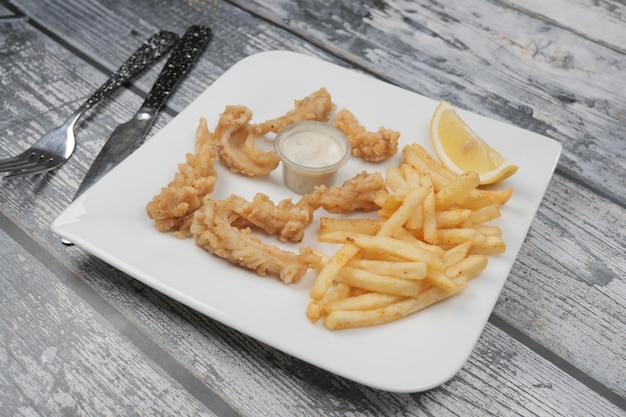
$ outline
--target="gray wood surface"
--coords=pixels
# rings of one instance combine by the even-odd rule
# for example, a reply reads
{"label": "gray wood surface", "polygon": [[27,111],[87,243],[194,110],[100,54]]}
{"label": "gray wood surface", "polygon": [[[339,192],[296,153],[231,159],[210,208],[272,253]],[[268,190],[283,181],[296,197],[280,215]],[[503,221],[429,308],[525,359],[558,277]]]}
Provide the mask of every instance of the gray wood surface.
{"label": "gray wood surface", "polygon": [[626,416],[626,167],[626,6],[621,2],[507,0],[350,2],[189,0],[185,1],[0,0],[0,16],[27,15],[30,21],[0,25],[6,48],[0,51],[0,158],[18,153],[51,127],[60,123],[149,35],[161,29],[182,33],[189,24],[210,24],[215,36],[208,49],[172,97],[149,134],[161,128],[234,63],[257,52],[283,48],[315,56],[375,76],[402,87],[552,137],[563,145],[563,157],[492,315],[467,364],[451,381],[425,393],[399,394],[371,389],[328,373],[264,345],[186,307],[136,281],[77,247],[67,248],[49,231],[50,223],[66,207],[86,170],[114,126],[135,113],[159,70],[157,66],[101,104],[80,123],[78,146],[69,163],[48,176],[0,182],[0,415],[154,415],[311,416],[315,415],[560,416]]}

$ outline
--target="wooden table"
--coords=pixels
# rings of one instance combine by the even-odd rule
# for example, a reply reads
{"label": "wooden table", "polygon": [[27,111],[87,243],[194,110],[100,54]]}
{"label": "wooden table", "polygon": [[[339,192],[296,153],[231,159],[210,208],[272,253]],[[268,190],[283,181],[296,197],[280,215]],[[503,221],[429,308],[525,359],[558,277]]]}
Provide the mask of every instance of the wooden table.
{"label": "wooden table", "polygon": [[4,416],[100,415],[104,416],[205,415],[234,416],[390,415],[483,416],[487,415],[626,416],[626,5],[620,1],[511,0],[330,2],[229,0],[138,0],[131,2],[108,0],[0,0],[0,16],[27,16],[0,26],[0,158],[16,154],[65,118],[149,35],[159,30],[182,32],[191,24],[208,24],[215,32],[211,45],[174,94],[149,134],[153,135],[237,61],[257,52],[280,49],[296,51],[359,70],[406,89],[554,138],[564,146],[561,160],[500,297],[468,362],[449,382],[424,393],[402,394],[380,391],[346,380],[282,353],[202,315],[144,285],[79,248],[64,247],[50,230],[51,221],[65,208],[106,137],[117,123],[127,120],[143,100],[159,69],[158,65],[98,106],[80,125],[78,145],[71,161],[50,175],[1,182],[0,245],[0,413]]}

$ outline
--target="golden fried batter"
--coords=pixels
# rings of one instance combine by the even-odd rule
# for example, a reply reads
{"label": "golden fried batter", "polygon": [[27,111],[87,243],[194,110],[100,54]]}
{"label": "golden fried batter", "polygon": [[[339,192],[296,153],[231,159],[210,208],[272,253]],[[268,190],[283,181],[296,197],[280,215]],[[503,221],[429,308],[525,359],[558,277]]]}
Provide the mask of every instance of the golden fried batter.
{"label": "golden fried batter", "polygon": [[316,255],[310,247],[300,247],[300,253],[291,252],[265,243],[260,239],[252,235],[249,228],[240,229],[232,225],[233,221],[240,216],[233,210],[240,202],[229,199],[218,201],[213,200],[210,196],[206,196],[202,207],[196,211],[190,230],[194,237],[196,244],[209,252],[233,263],[252,270],[262,276],[269,274],[277,277],[286,283],[298,282],[311,266],[319,262]]}
{"label": "golden fried batter", "polygon": [[396,154],[398,150],[398,140],[401,133],[382,127],[376,132],[368,132],[364,127],[360,125],[353,113],[347,109],[342,109],[337,115],[334,126],[341,130],[348,138],[352,147],[352,154],[365,160],[371,162],[376,162],[384,160]]}
{"label": "golden fried batter", "polygon": [[248,226],[256,226],[271,235],[277,234],[280,240],[284,242],[299,242],[303,239],[305,227],[312,223],[314,210],[312,207],[302,204],[294,204],[291,199],[285,199],[276,204],[266,195],[262,193],[257,193],[254,197],[251,203],[240,197],[231,196],[232,199],[239,199],[238,204],[234,205],[234,211],[241,216],[243,221],[239,221],[234,224],[238,227]]}
{"label": "golden fried batter", "polygon": [[380,208],[374,201],[377,193],[382,190],[386,190],[386,184],[381,172],[368,173],[364,171],[347,181],[342,186],[329,188],[324,185],[317,186],[312,193],[304,195],[297,205],[305,204],[310,206],[315,210],[321,207],[330,213],[341,214],[356,211],[372,211]]}
{"label": "golden fried batter", "polygon": [[164,232],[172,231],[180,238],[191,236],[189,230],[194,212],[201,206],[204,196],[212,192],[216,181],[216,173],[214,169],[214,162],[218,157],[211,141],[206,119],[201,118],[196,133],[196,153],[186,155],[186,162],[178,165],[179,172],[175,174],[174,178],[167,186],[162,188],[160,194],[154,196],[151,202],[147,204],[146,209],[148,216],[153,219],[158,230]]}
{"label": "golden fried batter", "polygon": [[213,136],[215,145],[220,149],[219,155],[222,162],[234,172],[238,172],[250,176],[267,176],[279,165],[280,159],[274,151],[263,152],[255,146],[254,140],[257,135],[253,132],[252,126],[249,122],[252,118],[252,111],[244,106],[238,105],[236,106],[227,106],[221,115]]}
{"label": "golden fried batter", "polygon": [[300,100],[295,100],[295,105],[293,109],[284,115],[278,118],[268,120],[254,126],[254,131],[255,135],[262,135],[271,132],[276,133],[284,127],[295,122],[306,120],[322,121],[324,122],[328,121],[331,113],[337,106],[331,101],[331,96],[325,87],[323,87]]}

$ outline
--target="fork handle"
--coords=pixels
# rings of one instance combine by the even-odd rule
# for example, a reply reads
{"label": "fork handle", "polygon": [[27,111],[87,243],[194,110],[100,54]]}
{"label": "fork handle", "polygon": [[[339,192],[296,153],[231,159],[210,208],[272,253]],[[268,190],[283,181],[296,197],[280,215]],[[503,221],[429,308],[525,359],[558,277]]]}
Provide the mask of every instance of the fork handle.
{"label": "fork handle", "polygon": [[162,31],[154,35],[142,44],[114,74],[97,90],[88,99],[81,107],[83,111],[87,110],[97,103],[103,98],[112,92],[154,62],[172,47],[178,41],[178,35],[172,32]]}

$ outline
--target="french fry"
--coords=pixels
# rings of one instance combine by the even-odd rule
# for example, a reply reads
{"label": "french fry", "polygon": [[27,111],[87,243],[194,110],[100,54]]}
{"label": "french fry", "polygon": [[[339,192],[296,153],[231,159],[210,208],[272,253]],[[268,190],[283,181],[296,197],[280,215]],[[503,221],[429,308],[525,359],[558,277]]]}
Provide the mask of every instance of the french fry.
{"label": "french fry", "polygon": [[414,188],[408,192],[402,204],[388,219],[380,228],[376,235],[379,236],[391,236],[408,221],[412,214],[427,196],[429,190],[421,188]]}
{"label": "french fry", "polygon": [[420,280],[408,280],[376,274],[364,270],[345,266],[336,277],[337,281],[354,287],[364,289],[369,291],[390,294],[408,296],[413,297],[418,295],[422,284]]}
{"label": "french fry", "polygon": [[411,146],[405,146],[402,151],[405,161],[419,172],[421,176],[426,175],[430,175],[436,192],[451,180],[441,175],[437,172],[433,170],[422,160]]}
{"label": "french fry", "polygon": [[444,273],[438,270],[432,269],[428,269],[426,279],[435,286],[446,289],[450,289],[454,287],[454,284],[450,278]]}
{"label": "french fry", "polygon": [[[403,162],[400,167],[400,168],[405,179],[410,188],[417,188],[421,187],[421,177],[419,172],[412,166]],[[416,206],[413,211],[406,223],[406,228],[412,230],[423,229],[423,209],[421,205]]]}
{"label": "french fry", "polygon": [[435,192],[437,192],[451,181],[455,179],[458,175],[449,170],[437,162],[428,154],[424,148],[417,144],[413,144],[405,147],[402,152],[405,161],[413,166],[422,174],[429,174],[431,177],[435,188]]}
{"label": "french fry", "polygon": [[464,277],[469,280],[475,277],[487,267],[488,259],[486,255],[470,255],[451,266],[447,268],[445,273],[447,277],[453,280],[459,277]]}
{"label": "french fry", "polygon": [[386,174],[386,182],[388,187],[392,190],[393,194],[402,198],[411,190],[403,175],[400,168],[388,168]]}
{"label": "french fry", "polygon": [[468,209],[462,209],[457,209],[445,210],[437,211],[435,214],[437,228],[443,229],[444,228],[452,228],[457,227],[469,220],[471,215],[472,211]]}
{"label": "french fry", "polygon": [[[429,266],[441,270],[443,266],[441,259],[431,252],[392,237],[382,236],[372,236],[356,233],[335,232],[318,236],[318,241],[329,243],[347,243],[361,249],[370,250],[386,254],[411,261],[424,262]],[[327,266],[332,262],[332,257]]]}
{"label": "french fry", "polygon": [[424,200],[423,207],[423,224],[422,237],[424,241],[430,244],[437,244],[438,242],[436,214],[436,196],[434,192],[434,188],[431,177],[430,175],[425,175],[420,178],[422,187],[428,190],[428,194]]}
{"label": "french fry", "polygon": [[337,283],[325,294],[323,298],[319,300],[320,305],[324,305],[334,301],[349,297],[353,288],[346,284],[342,283]]}
{"label": "french fry", "polygon": [[356,268],[365,270],[375,274],[384,275],[406,279],[415,279],[419,280],[425,278],[427,269],[426,263],[422,262],[389,261],[385,260],[357,259],[353,259],[346,265]]}
{"label": "french fry", "polygon": [[510,188],[502,190],[488,190],[486,189],[476,190],[476,192],[482,194],[486,198],[492,200],[494,205],[502,206],[508,202],[513,194],[513,190],[514,189]]}
{"label": "french fry", "polygon": [[441,210],[441,209],[448,208],[454,205],[459,198],[467,194],[478,187],[480,180],[479,176],[476,172],[467,171],[448,183],[441,189],[437,192],[435,197],[436,207]]}
{"label": "french fry", "polygon": [[356,219],[328,217],[320,217],[320,234],[324,234],[339,231],[348,231],[361,233],[371,235],[375,235],[383,224],[383,220],[362,218]]}
{"label": "french fry", "polygon": [[423,250],[427,251],[432,252],[432,254],[440,258],[445,254],[445,250],[438,246],[430,244],[418,239],[411,233],[407,229],[402,228],[397,230],[393,237],[411,244]]}
{"label": "french fry", "polygon": [[310,300],[307,306],[306,314],[309,319],[312,323],[316,323],[322,316],[322,310],[321,306],[319,302],[314,300]]}
{"label": "french fry", "polygon": [[500,206],[504,205],[511,197],[513,193],[513,189],[508,189],[496,191],[480,189],[481,190],[476,189],[471,191],[465,195],[460,197],[456,203],[461,207],[473,210],[477,210],[493,204]]}
{"label": "french fry", "polygon": [[402,300],[406,297],[391,294],[371,293],[356,295],[358,296],[349,297],[339,300],[330,302],[324,306],[324,311],[327,313],[338,310],[370,310],[384,307]]}
{"label": "french fry", "polygon": [[468,256],[468,254],[472,246],[472,242],[468,240],[445,251],[444,255],[441,257],[444,268],[448,268],[453,265],[456,264]]}
{"label": "french fry", "polygon": [[338,283],[324,294],[323,298],[317,301],[313,300],[310,301],[307,307],[307,317],[314,323],[325,313],[324,306],[332,302],[349,297],[352,288],[348,285],[343,283]]}
{"label": "french fry", "polygon": [[480,224],[478,225],[473,226],[473,228],[482,234],[486,236],[502,237],[501,236],[501,230],[499,227]]}
{"label": "french fry", "polygon": [[466,241],[471,241],[475,245],[479,245],[485,242],[486,237],[473,228],[454,228],[450,229],[440,229],[437,231],[438,237],[438,242],[443,245],[458,245]]}
{"label": "french fry", "polygon": [[406,260],[402,258],[385,253],[374,251],[364,251],[365,259],[372,261],[376,261],[397,262],[406,262]]}
{"label": "french fry", "polygon": [[409,218],[406,223],[406,228],[410,230],[423,230],[423,226],[424,222],[423,217],[423,204],[417,206]]}
{"label": "french fry", "polygon": [[398,198],[397,196],[391,195],[388,191],[384,190],[383,192],[382,190],[377,192],[374,198],[374,203],[380,207],[381,207],[381,210],[393,212],[402,204],[402,199]]}
{"label": "french fry", "polygon": [[378,325],[395,321],[421,310],[431,305],[457,294],[467,287],[467,279],[461,278],[454,281],[454,287],[450,289],[444,289],[437,287],[433,287],[421,293],[415,298],[408,297],[396,303],[383,307],[371,310],[338,310],[330,312],[325,320],[325,326],[330,330],[338,330]]}
{"label": "french fry", "polygon": [[310,291],[310,297],[314,300],[320,300],[332,285],[335,277],[344,265],[360,251],[359,248],[351,244],[344,244],[329,260],[318,274],[314,282]]}
{"label": "french fry", "polygon": [[472,254],[498,254],[506,252],[506,245],[504,241],[501,237],[495,236],[486,236],[484,241],[480,244],[473,245],[469,252]]}
{"label": "french fry", "polygon": [[453,179],[459,175],[451,171],[431,157],[424,147],[414,142],[411,146],[416,153],[425,163],[430,169],[436,172],[449,181]]}
{"label": "french fry", "polygon": [[354,297],[369,293],[369,291],[365,289],[355,287],[351,287],[350,293],[349,295],[350,297]]}
{"label": "french fry", "polygon": [[381,208],[377,213],[381,218],[388,219],[395,211],[395,209],[387,208]]}
{"label": "french fry", "polygon": [[411,165],[406,163],[400,164],[400,169],[405,180],[410,189],[416,188],[421,186],[421,176],[419,172]]}
{"label": "french fry", "polygon": [[469,219],[471,223],[475,225],[482,224],[500,217],[501,215],[498,204],[492,204],[470,212]]}

